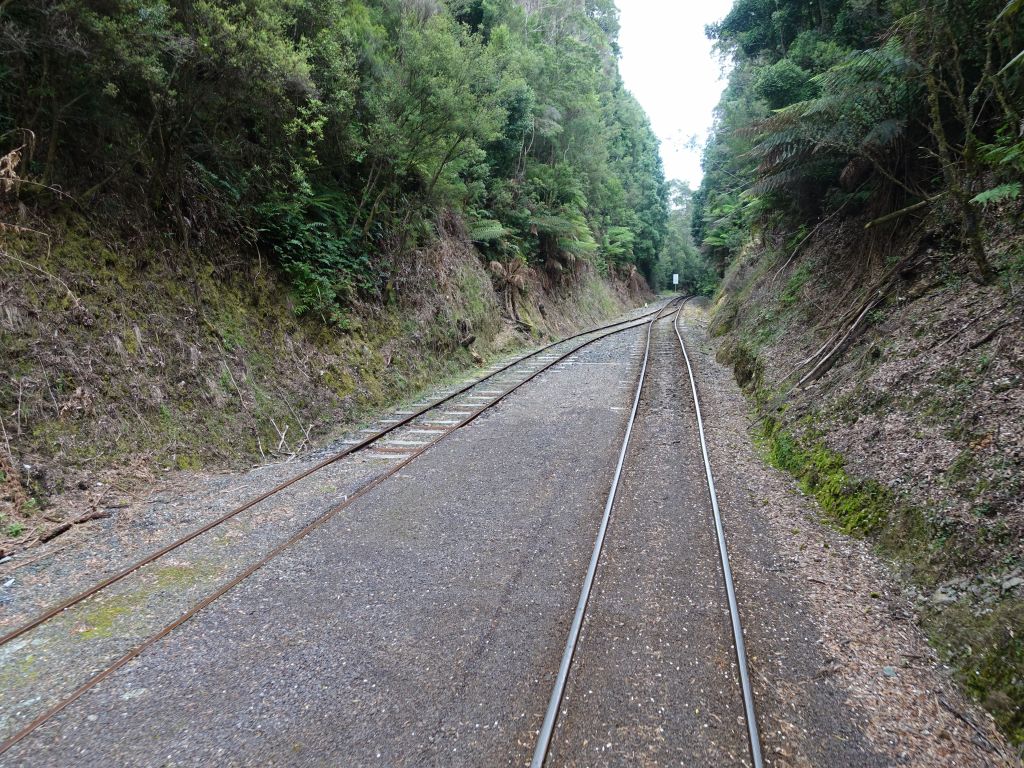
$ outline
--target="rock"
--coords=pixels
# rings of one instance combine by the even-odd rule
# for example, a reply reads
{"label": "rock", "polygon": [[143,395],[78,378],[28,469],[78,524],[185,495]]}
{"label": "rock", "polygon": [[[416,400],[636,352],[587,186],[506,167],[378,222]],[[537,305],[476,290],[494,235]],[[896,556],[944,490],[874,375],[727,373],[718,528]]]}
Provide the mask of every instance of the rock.
{"label": "rock", "polygon": [[885,666],[882,671],[884,676],[889,678],[893,678],[897,676],[897,671],[894,667],[890,666]]}
{"label": "rock", "polygon": [[932,603],[941,605],[954,603],[957,601],[957,597],[955,593],[945,588],[941,587],[932,594],[930,600]]}
{"label": "rock", "polygon": [[1024,584],[1024,578],[1018,576],[1014,576],[1002,582],[1001,588],[1003,592],[1005,592]]}

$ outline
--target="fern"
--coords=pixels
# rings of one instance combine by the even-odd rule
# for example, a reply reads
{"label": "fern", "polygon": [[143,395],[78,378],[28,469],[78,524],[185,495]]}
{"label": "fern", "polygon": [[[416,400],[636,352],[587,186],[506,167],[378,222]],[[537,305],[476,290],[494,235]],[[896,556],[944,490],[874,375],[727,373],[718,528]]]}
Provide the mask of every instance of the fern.
{"label": "fern", "polygon": [[1011,133],[1007,132],[1000,136],[999,141],[993,144],[982,144],[979,149],[979,155],[983,161],[993,166],[1002,166],[1020,173],[1024,173],[1024,141],[1017,141]]}
{"label": "fern", "polygon": [[475,242],[488,242],[502,239],[511,233],[500,221],[489,219],[483,219],[473,222],[470,228],[470,239]]}
{"label": "fern", "polygon": [[611,226],[605,236],[603,249],[606,256],[617,261],[628,261],[632,259],[635,236],[632,230],[626,227],[618,226]]}
{"label": "fern", "polygon": [[804,182],[816,183],[821,177],[824,160],[844,167],[852,156],[871,158],[887,151],[901,140],[907,128],[907,103],[918,97],[917,87],[908,80],[917,65],[903,53],[899,43],[893,40],[878,49],[856,52],[814,79],[820,95],[776,111],[756,125],[756,142],[750,154],[758,161],[757,179],[747,191],[747,195],[760,195],[798,187]]}
{"label": "fern", "polygon": [[1012,182],[999,185],[984,191],[972,198],[971,202],[983,206],[994,203],[998,203],[1016,199],[1020,196],[1022,190],[1022,186],[1020,182]]}
{"label": "fern", "polygon": [[1010,0],[997,17],[997,21],[1004,18],[1008,18],[1023,8],[1024,8],[1024,0]]}

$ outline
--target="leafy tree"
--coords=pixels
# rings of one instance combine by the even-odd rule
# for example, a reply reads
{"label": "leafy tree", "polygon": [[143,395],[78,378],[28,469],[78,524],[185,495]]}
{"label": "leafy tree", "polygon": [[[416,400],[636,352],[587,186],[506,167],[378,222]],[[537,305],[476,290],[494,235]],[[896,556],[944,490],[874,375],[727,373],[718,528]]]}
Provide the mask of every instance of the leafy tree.
{"label": "leafy tree", "polygon": [[210,231],[269,248],[295,286],[298,310],[340,323],[346,304],[391,283],[408,249],[435,235],[431,224],[443,210],[464,216],[485,257],[544,265],[555,279],[567,278],[585,261],[605,270],[638,266],[650,277],[666,231],[666,193],[656,142],[643,111],[623,87],[617,71],[618,13],[612,0],[279,0],[17,0],[0,4],[0,139],[8,150],[20,145],[29,184],[18,185],[23,201],[45,187],[69,192],[83,205],[140,217],[186,245],[200,244]]}
{"label": "leafy tree", "polygon": [[[986,253],[979,207],[1019,195],[1011,159],[1024,103],[1024,76],[1020,55],[1024,42],[1018,0],[919,0],[866,3],[859,0],[801,3],[737,0],[727,18],[707,31],[736,63],[718,111],[714,136],[705,153],[705,180],[696,198],[695,235],[720,265],[732,257],[759,227],[781,225],[797,232],[837,200],[862,200],[879,220],[886,221],[931,205],[948,205],[960,222],[964,241],[973,258],[977,280],[992,279]],[[995,172],[1002,182],[986,190],[984,180]],[[852,216],[864,208],[854,204],[844,212]]]}
{"label": "leafy tree", "polygon": [[679,274],[678,290],[686,294],[710,295],[717,286],[718,276],[713,267],[708,263],[695,244],[692,235],[692,221],[694,209],[694,193],[684,182],[674,181],[670,183],[671,204],[665,241],[657,265],[655,284],[660,290],[672,288],[672,274]]}

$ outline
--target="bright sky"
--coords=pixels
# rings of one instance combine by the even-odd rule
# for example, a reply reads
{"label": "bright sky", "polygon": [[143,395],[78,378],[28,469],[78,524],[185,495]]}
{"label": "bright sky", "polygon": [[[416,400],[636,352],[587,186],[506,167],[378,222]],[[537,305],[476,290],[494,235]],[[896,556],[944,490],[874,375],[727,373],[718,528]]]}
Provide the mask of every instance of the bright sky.
{"label": "bright sky", "polygon": [[654,131],[660,139],[666,178],[685,180],[695,189],[699,184],[702,174],[700,166],[701,150],[712,122],[712,112],[725,85],[718,58],[712,51],[712,42],[705,37],[704,27],[725,17],[732,5],[732,0],[616,0],[620,11],[620,45],[622,52],[620,68],[625,84],[647,111]]}

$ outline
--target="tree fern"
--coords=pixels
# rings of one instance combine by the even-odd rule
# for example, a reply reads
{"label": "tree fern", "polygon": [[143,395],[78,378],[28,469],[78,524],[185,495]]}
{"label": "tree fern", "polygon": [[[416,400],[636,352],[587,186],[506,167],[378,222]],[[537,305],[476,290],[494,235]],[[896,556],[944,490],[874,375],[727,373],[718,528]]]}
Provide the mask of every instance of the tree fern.
{"label": "tree fern", "polygon": [[470,227],[470,239],[475,242],[487,242],[499,240],[512,232],[508,229],[499,221],[491,219],[482,219],[472,223]]}
{"label": "tree fern", "polygon": [[878,49],[856,52],[813,79],[822,95],[779,109],[752,127],[758,137],[750,155],[758,160],[757,178],[748,191],[755,195],[779,192],[817,178],[824,161],[830,158],[836,161],[837,172],[853,157],[861,156],[876,160],[898,142],[905,133],[910,103],[919,97],[916,86],[906,78],[917,67],[903,52],[897,41],[890,41]]}

